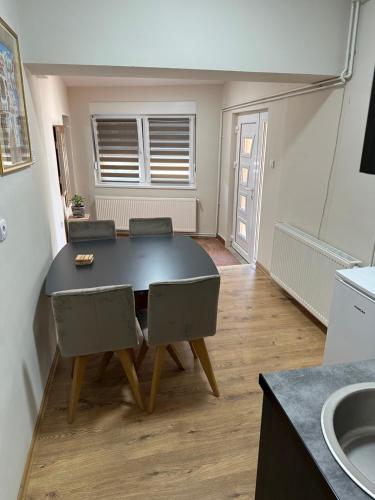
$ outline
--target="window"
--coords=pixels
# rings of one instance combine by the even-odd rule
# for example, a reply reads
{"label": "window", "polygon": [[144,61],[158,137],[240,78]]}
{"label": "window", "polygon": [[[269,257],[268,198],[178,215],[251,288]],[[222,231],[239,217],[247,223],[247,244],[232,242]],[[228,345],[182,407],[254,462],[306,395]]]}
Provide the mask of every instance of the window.
{"label": "window", "polygon": [[244,137],[242,143],[242,149],[241,154],[245,154],[246,155],[251,156],[253,143],[253,137]]}
{"label": "window", "polygon": [[241,167],[241,176],[240,180],[242,184],[247,184],[248,178],[248,173],[249,169],[246,167]]}
{"label": "window", "polygon": [[246,196],[240,194],[239,199],[240,197],[239,206],[242,211],[246,211],[247,200]]}
{"label": "window", "polygon": [[246,232],[247,234],[246,228],[246,224],[241,221],[239,223],[239,233],[246,241]]}
{"label": "window", "polygon": [[97,181],[100,185],[153,187],[176,186],[193,186],[195,182],[195,115],[154,115],[122,116],[92,115],[92,121],[95,151],[95,165]]}

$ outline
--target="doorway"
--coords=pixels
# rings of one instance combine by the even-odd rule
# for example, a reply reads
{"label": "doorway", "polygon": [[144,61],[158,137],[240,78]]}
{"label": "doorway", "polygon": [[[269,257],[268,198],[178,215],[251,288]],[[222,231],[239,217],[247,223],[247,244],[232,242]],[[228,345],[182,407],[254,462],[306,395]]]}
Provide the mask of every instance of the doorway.
{"label": "doorway", "polygon": [[58,176],[59,187],[60,191],[60,198],[64,213],[66,237],[68,237],[67,230],[67,221],[71,215],[71,198],[75,191],[75,186],[74,173],[72,163],[72,157],[70,139],[69,117],[63,115],[63,125],[54,125],[53,130]]}
{"label": "doorway", "polygon": [[54,125],[53,128],[55,147],[57,163],[58,175],[60,192],[64,206],[65,210],[69,205],[72,194],[72,190],[70,176],[70,172],[66,139],[65,133],[65,129],[63,125]]}
{"label": "doorway", "polygon": [[248,263],[255,264],[257,257],[261,198],[266,140],[267,134],[268,112],[262,112],[239,116],[236,128],[237,138],[235,169],[235,180],[233,229],[232,246]]}

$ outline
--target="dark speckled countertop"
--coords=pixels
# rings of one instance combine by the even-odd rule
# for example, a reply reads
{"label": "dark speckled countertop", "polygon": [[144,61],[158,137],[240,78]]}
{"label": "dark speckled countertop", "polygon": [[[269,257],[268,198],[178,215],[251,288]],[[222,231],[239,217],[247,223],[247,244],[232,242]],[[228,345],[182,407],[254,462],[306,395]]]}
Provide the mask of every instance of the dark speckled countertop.
{"label": "dark speckled countertop", "polygon": [[260,375],[260,384],[265,391],[270,390],[281,406],[330,486],[340,500],[367,500],[371,498],[351,480],[340,467],[331,454],[325,442],[320,425],[321,409],[327,398],[336,390],[350,384],[375,381],[375,360],[352,363],[334,365],[283,372],[264,374]]}

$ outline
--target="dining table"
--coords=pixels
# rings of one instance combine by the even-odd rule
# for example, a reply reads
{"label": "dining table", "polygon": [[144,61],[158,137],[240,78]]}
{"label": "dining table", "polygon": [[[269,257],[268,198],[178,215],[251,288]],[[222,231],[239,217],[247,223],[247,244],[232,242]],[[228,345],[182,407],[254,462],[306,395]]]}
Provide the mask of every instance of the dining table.
{"label": "dining table", "polygon": [[[151,235],[134,237],[119,237],[115,239],[88,240],[84,241],[67,243],[55,257],[49,269],[45,284],[45,294],[50,296],[57,292],[82,289],[130,284],[135,292],[147,292],[151,283],[194,278],[204,276],[219,275],[218,270],[212,259],[202,247],[191,237],[183,235],[165,235],[159,236]],[[94,256],[92,264],[85,266],[76,266],[75,257],[83,254]]]}

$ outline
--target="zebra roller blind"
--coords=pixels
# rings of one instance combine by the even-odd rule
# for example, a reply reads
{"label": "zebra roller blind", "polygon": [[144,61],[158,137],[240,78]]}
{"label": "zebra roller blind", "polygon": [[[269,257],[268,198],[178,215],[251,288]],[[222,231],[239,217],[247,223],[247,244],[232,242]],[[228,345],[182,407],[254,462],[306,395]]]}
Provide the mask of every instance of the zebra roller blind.
{"label": "zebra roller blind", "polygon": [[134,117],[121,116],[113,117],[93,115],[92,119],[96,159],[96,171],[98,184],[122,185],[161,186],[193,185],[195,176],[195,115],[184,116],[174,115],[152,116],[141,115]]}
{"label": "zebra roller blind", "polygon": [[190,180],[190,168],[191,156],[190,117],[173,118],[161,117],[159,118],[148,118],[148,138],[150,174],[151,183],[185,184],[189,184]]}
{"label": "zebra roller blind", "polygon": [[105,118],[95,117],[93,124],[96,146],[96,166],[99,171],[100,177],[100,182],[104,183],[123,182],[132,183],[139,182],[140,178],[140,162],[139,125],[137,119],[133,118]]}

